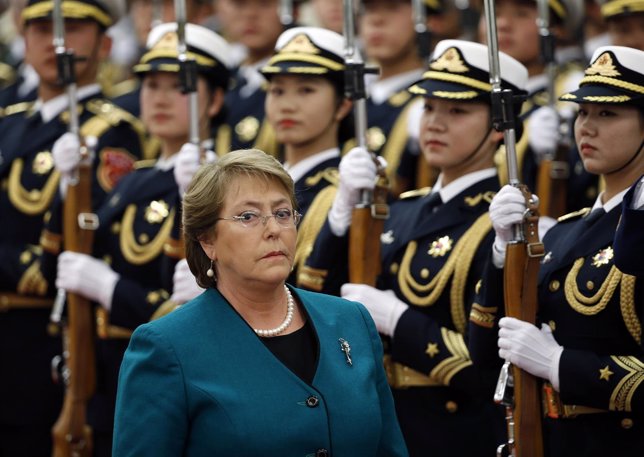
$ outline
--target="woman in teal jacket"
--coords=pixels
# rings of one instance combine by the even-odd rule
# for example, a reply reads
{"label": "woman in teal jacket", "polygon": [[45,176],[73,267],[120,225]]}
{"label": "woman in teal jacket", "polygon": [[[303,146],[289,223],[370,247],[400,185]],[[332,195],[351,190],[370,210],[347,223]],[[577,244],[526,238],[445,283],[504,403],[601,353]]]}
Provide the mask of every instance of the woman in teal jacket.
{"label": "woman in teal jacket", "polygon": [[206,292],[165,317],[136,329],[121,367],[114,435],[114,456],[277,456],[391,457],[408,455],[395,415],[392,398],[382,364],[382,346],[372,319],[362,305],[339,298],[299,290],[284,284],[293,264],[299,215],[294,209],[293,181],[274,158],[256,150],[230,152],[216,163],[202,166],[185,195],[183,220],[188,265]]}

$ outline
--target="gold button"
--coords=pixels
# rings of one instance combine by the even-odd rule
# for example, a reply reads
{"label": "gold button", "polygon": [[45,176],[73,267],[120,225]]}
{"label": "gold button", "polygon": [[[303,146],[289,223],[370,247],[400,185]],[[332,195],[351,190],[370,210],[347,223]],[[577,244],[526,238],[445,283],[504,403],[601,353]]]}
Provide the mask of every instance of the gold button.
{"label": "gold button", "polygon": [[592,291],[594,288],[594,283],[591,281],[587,281],[586,285],[587,289]]}
{"label": "gold button", "polygon": [[429,270],[427,268],[423,268],[422,270],[421,268],[420,274],[421,278],[425,279],[429,277]]}
{"label": "gold button", "polygon": [[143,233],[144,234],[139,235],[139,241],[141,244],[145,244],[149,242],[149,237],[147,234]]}
{"label": "gold button", "polygon": [[114,234],[118,234],[119,233],[121,229],[120,224],[121,223],[117,222],[113,224],[112,224],[111,228],[111,232]]}
{"label": "gold button", "polygon": [[551,292],[555,292],[559,290],[560,286],[560,282],[557,280],[552,280],[549,285],[549,289]]}
{"label": "gold button", "polygon": [[620,424],[623,429],[629,429],[633,427],[633,420],[629,418],[625,418],[621,420],[621,424]]}
{"label": "gold button", "polygon": [[392,274],[396,274],[398,270],[399,266],[397,263],[392,263],[390,267],[390,271]]}
{"label": "gold button", "polygon": [[480,293],[480,291],[482,284],[482,280],[478,280],[475,287],[475,292],[476,294]]}
{"label": "gold button", "polygon": [[448,401],[445,405],[446,410],[450,413],[454,413],[458,410],[458,406],[456,402],[452,401]]}

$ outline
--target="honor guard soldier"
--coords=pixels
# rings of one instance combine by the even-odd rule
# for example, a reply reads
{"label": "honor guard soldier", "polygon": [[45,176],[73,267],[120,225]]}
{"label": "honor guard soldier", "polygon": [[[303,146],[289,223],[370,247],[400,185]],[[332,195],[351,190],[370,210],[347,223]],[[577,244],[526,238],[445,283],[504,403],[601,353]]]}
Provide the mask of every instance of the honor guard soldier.
{"label": "honor guard soldier", "polygon": [[229,39],[243,44],[246,48],[246,57],[235,71],[232,84],[226,96],[227,115],[226,122],[217,134],[219,139],[229,138],[229,149],[217,148],[217,153],[221,155],[231,150],[255,147],[274,156],[279,154],[273,130],[265,120],[265,80],[259,70],[266,65],[274,50],[278,38],[285,26],[280,22],[279,8],[281,2],[277,0],[223,0],[227,13],[228,23],[222,24]]}
{"label": "honor guard soldier", "polygon": [[[58,79],[57,62],[53,47],[52,0],[30,0],[22,12],[27,59],[39,75],[38,98],[35,102],[13,105],[7,108],[0,127],[0,213],[3,223],[0,229],[0,345],[0,360],[4,373],[0,381],[0,454],[16,456],[50,454],[51,427],[60,409],[62,389],[52,383],[49,366],[53,356],[60,354],[60,339],[48,336],[47,329],[52,300],[45,297],[54,286],[43,279],[37,259],[40,253],[39,243],[44,217],[58,190],[60,174],[55,171],[51,152],[53,143],[67,131],[70,117],[68,97]],[[66,42],[78,58],[74,66],[77,88],[80,135],[94,137],[95,155],[92,193],[98,201],[122,176],[130,171],[136,158],[142,155],[143,126],[135,119],[115,107],[103,98],[96,80],[99,63],[109,54],[110,40],[104,32],[119,16],[116,3],[92,0],[62,1]]]}
{"label": "honor guard soldier", "polygon": [[[539,268],[537,295],[537,326],[515,318],[503,317],[496,325],[503,303],[503,265],[507,242],[512,238],[514,225],[523,222],[526,206],[525,197],[516,187],[504,186],[490,204],[490,216],[496,233],[491,264],[487,268],[478,304],[473,307],[470,334],[480,342],[498,339],[499,356],[543,382],[543,411],[534,411],[542,418],[544,455],[549,456],[601,456],[606,455],[637,456],[642,452],[644,422],[644,390],[640,381],[644,376],[644,352],[642,348],[641,314],[644,297],[641,266],[625,273],[617,262],[617,252],[624,254],[623,246],[613,245],[622,211],[622,201],[629,188],[640,179],[644,171],[644,52],[626,47],[609,46],[597,49],[577,90],[563,95],[560,100],[578,103],[579,111],[574,127],[577,146],[586,171],[601,176],[606,186],[592,207],[563,216],[543,237],[545,255]],[[475,362],[494,358],[495,346],[470,346]],[[624,217],[629,233],[633,233],[631,212],[642,213],[631,205],[642,203],[632,201],[635,188],[629,193]],[[641,253],[641,226],[636,229],[640,243],[627,248]],[[632,265],[627,255],[619,260],[625,266]]]}
{"label": "honor guard soldier", "polygon": [[[489,66],[486,46],[460,40],[445,40],[438,44],[428,70],[409,91],[424,98],[424,111],[421,122],[421,147],[428,164],[440,170],[436,186],[402,194],[391,206],[380,240],[380,274],[377,279],[377,288],[362,284],[344,284],[341,289],[342,296],[362,303],[367,307],[381,334],[386,337],[384,361],[394,396],[399,421],[411,455],[493,455],[498,439],[503,433],[503,414],[491,400],[496,373],[480,371],[471,361],[466,344],[467,317],[493,238],[487,211],[492,197],[499,188],[499,180],[494,165],[494,155],[503,134],[491,128]],[[362,188],[372,189],[376,178],[374,162],[364,149],[355,148],[344,157],[340,165],[340,184],[326,223],[300,276],[309,279],[307,286],[333,292],[346,280],[347,260],[338,253],[346,252],[347,232],[352,221],[351,212]],[[527,79],[527,69],[511,57],[501,53],[503,86],[521,94]],[[470,432],[467,440],[462,439],[464,429]]]}
{"label": "honor guard soldier", "polygon": [[[298,210],[304,217],[299,230],[296,258],[296,268],[309,250],[327,215],[338,181],[338,166],[340,162],[340,145],[352,138],[354,134],[351,111],[352,103],[345,95],[344,37],[332,31],[315,27],[296,27],[287,30],[279,37],[274,55],[260,71],[268,81],[266,104],[266,117],[283,149],[284,167],[294,181]],[[296,270],[291,279],[296,280]]]}
{"label": "honor guard soldier", "polygon": [[[174,168],[179,154],[199,156],[199,146],[187,143],[189,130],[188,96],[180,92],[177,23],[168,23],[154,27],[148,39],[148,49],[133,70],[141,79],[142,120],[151,133],[160,139],[161,148],[158,160],[138,163],[135,170],[122,180],[97,211],[99,227],[95,234],[92,255],[64,251],[58,258],[57,287],[79,294],[96,303],[97,388],[88,408],[88,419],[94,433],[95,455],[111,456],[113,419],[119,368],[132,330],[166,311],[158,308],[170,297],[171,290],[165,288],[162,279],[172,275],[173,263],[169,273],[164,247],[177,221],[180,210],[180,193],[190,180],[188,166],[179,173]],[[188,59],[195,59],[197,66],[198,132],[201,139],[209,138],[212,118],[222,110],[225,89],[229,81],[230,60],[227,42],[213,31],[193,24],[186,24],[185,35]],[[210,152],[206,160],[214,160],[214,153]],[[61,156],[61,164],[68,161]]]}
{"label": "honor guard soldier", "polygon": [[622,272],[633,275],[640,275],[644,274],[644,266],[641,260],[644,255],[644,222],[644,175],[634,184],[624,197],[622,204],[622,216],[616,232],[614,242],[615,260],[615,264]]}
{"label": "honor guard soldier", "polygon": [[639,0],[608,0],[601,3],[601,13],[607,25],[609,35],[612,45],[630,47],[644,51],[644,3]]}

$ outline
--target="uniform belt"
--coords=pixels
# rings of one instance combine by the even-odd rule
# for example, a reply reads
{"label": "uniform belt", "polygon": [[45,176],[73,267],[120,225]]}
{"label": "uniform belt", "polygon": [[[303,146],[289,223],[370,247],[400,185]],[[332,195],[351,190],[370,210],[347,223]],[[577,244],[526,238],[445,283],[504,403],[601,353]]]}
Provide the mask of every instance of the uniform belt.
{"label": "uniform belt", "polygon": [[9,292],[0,292],[0,312],[5,312],[14,309],[42,309],[51,308],[53,305],[53,300],[54,299],[28,296]]}
{"label": "uniform belt", "polygon": [[393,361],[390,355],[385,355],[383,360],[386,374],[388,379],[389,385],[393,388],[420,387],[442,386],[442,384],[425,375],[402,364]]}
{"label": "uniform belt", "polygon": [[550,383],[544,381],[542,392],[543,411],[545,416],[555,419],[564,418],[574,418],[579,415],[603,413],[607,413],[611,411],[607,410],[579,405],[567,405],[562,403],[559,393],[554,389]]}

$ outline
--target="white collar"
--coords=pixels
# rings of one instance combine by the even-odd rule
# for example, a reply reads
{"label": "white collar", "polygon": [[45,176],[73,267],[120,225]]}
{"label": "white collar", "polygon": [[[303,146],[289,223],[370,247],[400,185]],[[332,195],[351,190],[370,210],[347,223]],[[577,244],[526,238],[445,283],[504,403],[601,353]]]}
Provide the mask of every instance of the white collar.
{"label": "white collar", "polygon": [[412,83],[417,81],[422,78],[423,70],[421,69],[415,69],[404,73],[402,73],[385,79],[373,81],[368,88],[369,96],[374,103],[379,105],[383,103],[391,96],[397,92],[410,86]]}
{"label": "white collar", "polygon": [[267,64],[269,57],[266,58],[252,64],[247,64],[240,66],[238,70],[241,75],[246,81],[240,90],[240,95],[244,98],[250,97],[255,92],[265,83],[265,79],[259,70]]}
{"label": "white collar", "polygon": [[154,166],[154,168],[161,169],[159,170],[165,171],[169,170],[175,166],[178,154],[179,153],[176,153],[167,158],[159,158],[156,162]]}
{"label": "white collar", "polygon": [[333,148],[319,152],[300,161],[291,167],[288,162],[284,163],[284,168],[290,175],[294,182],[296,182],[304,176],[305,176],[307,172],[326,160],[340,156],[340,152],[339,148]]}
{"label": "white collar", "polygon": [[[40,111],[41,116],[44,123],[49,122],[65,110],[68,106],[68,101],[69,101],[67,93],[63,93],[45,102],[38,98],[34,105],[34,111]],[[77,89],[77,100],[81,100],[89,96],[100,92],[100,84],[91,84]]]}
{"label": "white collar", "polygon": [[627,188],[617,194],[610,199],[606,203],[602,204],[601,198],[604,192],[600,193],[595,202],[590,212],[598,208],[603,208],[607,213],[616,207],[621,204],[625,194],[630,190]]}
{"label": "white collar", "polygon": [[435,185],[432,189],[432,193],[439,191],[443,203],[446,203],[462,192],[466,189],[479,182],[497,175],[497,172],[496,168],[486,168],[488,169],[479,170],[460,177],[444,187],[442,185],[442,173],[438,177]]}

